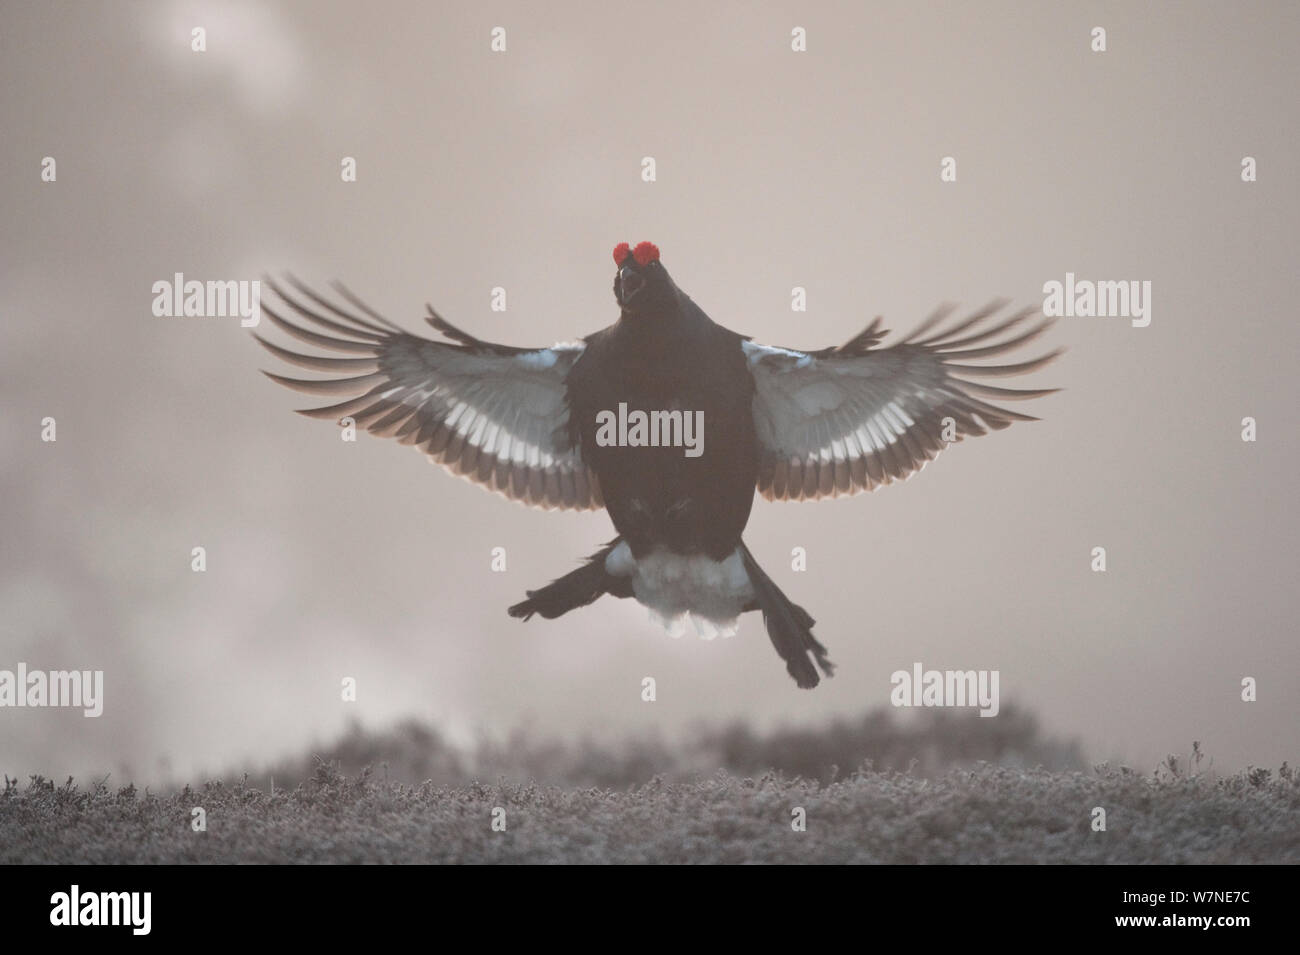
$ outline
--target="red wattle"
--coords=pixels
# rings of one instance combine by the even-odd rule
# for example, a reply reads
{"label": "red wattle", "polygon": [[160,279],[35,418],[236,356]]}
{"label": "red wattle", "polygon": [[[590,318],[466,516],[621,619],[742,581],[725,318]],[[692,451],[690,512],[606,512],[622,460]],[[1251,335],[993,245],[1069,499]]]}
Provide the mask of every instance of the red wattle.
{"label": "red wattle", "polygon": [[632,252],[637,264],[643,267],[647,265],[651,262],[659,261],[660,255],[658,247],[651,243],[646,241],[641,241]]}

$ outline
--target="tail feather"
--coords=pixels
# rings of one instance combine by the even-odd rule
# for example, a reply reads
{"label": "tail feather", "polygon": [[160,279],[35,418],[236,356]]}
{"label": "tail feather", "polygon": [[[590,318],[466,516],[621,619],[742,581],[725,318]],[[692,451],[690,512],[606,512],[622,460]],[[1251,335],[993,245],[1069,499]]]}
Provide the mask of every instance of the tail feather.
{"label": "tail feather", "polygon": [[584,565],[540,589],[525,591],[528,599],[508,608],[509,615],[526,621],[536,613],[547,619],[553,619],[577,608],[591,604],[606,593],[621,597],[632,596],[630,581],[610,575],[605,568],[605,559],[619,543],[617,539],[590,557]]}
{"label": "tail feather", "polygon": [[817,671],[809,657],[810,652],[817,665],[828,678],[834,675],[834,664],[829,660],[827,649],[811,634],[815,621],[802,607],[791,602],[759,566],[747,547],[742,542],[741,547],[743,563],[755,593],[755,602],[749,609],[761,610],[769,636],[777,652],[786,662],[787,670],[799,687],[807,689],[817,686],[820,681]]}

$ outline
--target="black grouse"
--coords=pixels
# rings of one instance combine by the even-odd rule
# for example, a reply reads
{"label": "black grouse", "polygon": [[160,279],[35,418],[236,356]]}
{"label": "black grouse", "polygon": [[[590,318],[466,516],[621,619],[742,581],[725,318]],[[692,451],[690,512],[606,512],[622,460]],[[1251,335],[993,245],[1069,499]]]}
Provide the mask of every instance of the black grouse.
{"label": "black grouse", "polygon": [[554,618],[606,595],[635,598],[677,633],[690,619],[703,637],[733,632],[740,612],[761,610],[770,639],[799,687],[809,688],[834,671],[825,647],[813,636],[814,620],[764,573],[742,540],[756,491],[769,500],[813,500],[875,489],[915,473],[952,442],[1032,418],[986,401],[1035,398],[1056,389],[1015,391],[968,379],[1026,374],[1050,362],[1060,351],[1014,364],[968,364],[1011,351],[1042,334],[1052,321],[1029,322],[1040,310],[1028,308],[997,320],[1003,301],[949,324],[952,307],[940,308],[905,339],[885,348],[880,318],[842,346],[810,351],[760,345],[713,322],[672,280],[654,244],[615,247],[617,322],[577,342],[533,349],[488,343],[456,328],[429,307],[427,320],[447,341],[412,335],[376,313],[340,284],[334,301],[291,279],[296,294],[270,283],[281,300],[311,329],[264,303],[261,309],[272,323],[298,340],[348,357],[320,357],[290,351],[257,337],[275,356],[304,368],[348,375],[323,381],[268,376],[298,391],[347,399],[301,413],[324,419],[351,418],[359,427],[415,446],[444,467],[517,501],[544,509],[606,509],[619,535],[581,566],[508,609],[512,616]]}

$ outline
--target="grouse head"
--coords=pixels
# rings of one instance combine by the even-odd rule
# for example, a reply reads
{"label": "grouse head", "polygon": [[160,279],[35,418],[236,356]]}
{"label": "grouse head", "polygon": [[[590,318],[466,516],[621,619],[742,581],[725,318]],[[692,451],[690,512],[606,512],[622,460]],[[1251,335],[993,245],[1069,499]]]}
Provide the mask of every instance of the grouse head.
{"label": "grouse head", "polygon": [[618,268],[613,287],[616,300],[626,315],[643,315],[674,307],[677,303],[677,289],[667,271],[660,262],[659,249],[653,243],[642,241],[632,248],[626,242],[617,244],[613,252],[613,258]]}

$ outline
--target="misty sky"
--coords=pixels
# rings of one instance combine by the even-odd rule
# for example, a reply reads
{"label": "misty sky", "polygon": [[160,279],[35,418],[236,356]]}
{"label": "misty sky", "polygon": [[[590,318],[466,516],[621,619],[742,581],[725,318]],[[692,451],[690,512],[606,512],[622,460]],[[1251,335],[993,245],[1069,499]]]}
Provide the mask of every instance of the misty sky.
{"label": "misty sky", "polygon": [[[1141,769],[1198,741],[1220,770],[1297,758],[1300,664],[1295,625],[1297,270],[1296,108],[1300,11],[1294,4],[1097,4],[1076,12],[1045,4],[652,4],[357,4],[193,3],[6,3],[0,15],[4,235],[0,239],[0,480],[4,503],[0,583],[0,667],[103,669],[106,712],[0,709],[0,767],[11,775],[126,773],[145,783],[270,760],[333,737],[353,715],[373,725],[426,716],[462,740],[526,725],[537,733],[684,732],[698,719],[808,724],[887,702],[891,672],[913,666],[999,670],[1002,699],[1038,712],[1049,732],[1080,737],[1092,759],[1120,758]],[[670,639],[635,602],[608,599],[559,621],[518,623],[504,609],[614,536],[607,516],[533,512],[436,469],[410,449],[290,413],[311,404],[259,375],[275,365],[234,318],[155,318],[151,285],[166,278],[247,279],[290,271],[320,286],[337,277],[395,321],[417,331],[426,302],[484,339],[542,346],[613,322],[611,247],[651,239],[676,280],[715,320],[772,345],[819,347],[847,340],[877,315],[904,332],[943,301],[1041,303],[1044,282],[1078,278],[1152,282],[1150,327],[1119,318],[1064,318],[1044,341],[1070,351],[1031,383],[1067,389],[1024,409],[1044,419],[954,447],[906,484],[824,504],[757,504],[745,540],[780,586],[811,611],[840,671],[812,693],[796,690],[753,614],[730,640]],[[358,702],[340,702],[341,678],[357,679]],[[791,287],[807,288],[808,311],[791,312]],[[1240,702],[1244,676],[1258,679],[1258,702]],[[658,702],[641,702],[642,677],[657,678]],[[1089,30],[1106,27],[1108,51],[1091,51]],[[507,52],[489,50],[492,27],[506,27]],[[192,547],[207,548],[207,572],[190,571]],[[1241,182],[1244,156],[1258,160],[1258,182]],[[956,158],[957,182],[939,181],[943,157]],[[492,287],[507,289],[508,311],[490,310]],[[491,572],[491,548],[506,548],[507,572]],[[357,182],[341,182],[342,157],[356,158]],[[1258,441],[1240,440],[1244,416],[1257,418]],[[641,181],[642,157],[656,158],[657,182]],[[1107,548],[1107,572],[1089,569],[1095,546]],[[807,52],[790,50],[793,27],[807,29]],[[807,572],[790,569],[793,547],[807,549]],[[206,29],[207,52],[189,49],[194,26]],[[57,442],[41,442],[44,417],[57,419]],[[57,181],[40,179],[45,156],[57,160]]]}

